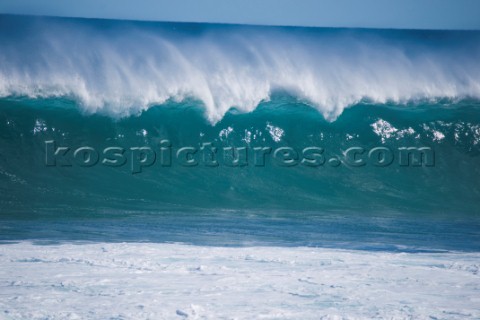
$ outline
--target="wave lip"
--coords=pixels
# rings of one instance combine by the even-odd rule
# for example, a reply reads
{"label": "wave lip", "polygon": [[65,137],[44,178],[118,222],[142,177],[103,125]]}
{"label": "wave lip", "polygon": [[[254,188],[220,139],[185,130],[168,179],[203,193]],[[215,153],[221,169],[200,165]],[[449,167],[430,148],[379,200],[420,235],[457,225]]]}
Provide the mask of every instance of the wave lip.
{"label": "wave lip", "polygon": [[399,32],[321,29],[317,30],[303,29],[244,27],[230,27],[200,25],[188,28],[181,24],[151,24],[116,22],[105,22],[108,27],[97,21],[70,19],[34,19],[8,17],[4,23],[18,27],[17,34],[11,35],[11,28],[1,28],[0,33],[0,97],[25,96],[33,98],[66,97],[76,99],[86,112],[100,112],[118,116],[133,114],[170,100],[181,101],[192,98],[202,101],[207,119],[214,123],[219,121],[232,106],[243,112],[251,111],[277,91],[285,91],[319,110],[327,119],[333,120],[347,107],[362,101],[377,103],[405,103],[446,98],[455,100],[466,98],[480,99],[480,36],[478,32]]}

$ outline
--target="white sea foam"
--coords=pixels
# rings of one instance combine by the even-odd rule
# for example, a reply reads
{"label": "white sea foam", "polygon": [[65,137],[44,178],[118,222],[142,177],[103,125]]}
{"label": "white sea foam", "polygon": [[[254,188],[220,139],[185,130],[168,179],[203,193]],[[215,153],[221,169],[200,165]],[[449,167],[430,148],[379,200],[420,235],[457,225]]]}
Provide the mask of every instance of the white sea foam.
{"label": "white sea foam", "polygon": [[69,244],[40,246],[25,242],[0,246],[0,318],[13,319],[269,319],[335,319],[384,318],[394,319],[471,319],[480,317],[480,297],[479,253],[394,253],[295,247],[249,247],[233,248],[196,246],[176,244],[120,243]]}
{"label": "white sea foam", "polygon": [[273,141],[278,142],[280,142],[282,138],[284,135],[284,131],[282,128],[274,126],[269,123],[267,123],[266,129],[267,129]]}
{"label": "white sea foam", "polygon": [[228,127],[226,128],[221,130],[219,134],[219,138],[222,140],[226,140],[230,134],[234,131],[232,127]]}
{"label": "white sea foam", "polygon": [[382,143],[394,136],[398,131],[398,129],[392,126],[389,122],[382,119],[380,119],[370,125],[373,129],[373,132],[381,138]]}
{"label": "white sea foam", "polygon": [[437,130],[434,130],[433,133],[434,136],[433,141],[440,141],[444,139],[445,137],[445,135],[441,132]]}
{"label": "white sea foam", "polygon": [[[206,115],[211,122],[217,122],[232,106],[243,112],[252,111],[261,101],[269,99],[274,90],[286,91],[313,105],[328,119],[334,119],[347,107],[364,99],[379,103],[391,102],[402,103],[420,99],[480,97],[480,44],[474,33],[471,40],[454,42],[450,45],[441,42],[427,46],[417,39],[409,41],[373,34],[356,33],[349,31],[333,33],[314,33],[295,31],[233,28],[226,30],[211,28],[198,34],[181,33],[172,35],[167,29],[149,29],[138,27],[107,28],[107,31],[92,28],[86,23],[75,23],[44,21],[36,24],[27,32],[10,41],[2,39],[0,54],[0,96],[21,95],[32,97],[52,97],[63,96],[77,99],[86,112],[104,112],[117,116],[139,112],[154,104],[160,104],[170,99],[178,101],[190,97],[200,100],[205,108]],[[12,31],[0,29],[0,36]]]}

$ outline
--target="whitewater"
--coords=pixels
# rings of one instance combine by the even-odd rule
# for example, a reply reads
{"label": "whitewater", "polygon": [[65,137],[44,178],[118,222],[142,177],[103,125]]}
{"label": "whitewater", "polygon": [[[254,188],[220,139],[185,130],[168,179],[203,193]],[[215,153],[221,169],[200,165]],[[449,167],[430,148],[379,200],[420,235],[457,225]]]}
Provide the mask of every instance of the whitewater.
{"label": "whitewater", "polygon": [[187,98],[197,99],[203,104],[206,117],[213,123],[219,121],[231,107],[246,112],[254,110],[260,102],[269,100],[273,92],[280,91],[287,92],[317,109],[328,119],[332,120],[339,116],[344,108],[362,102],[404,104],[417,101],[436,101],[443,98],[456,100],[466,98],[480,98],[479,34],[474,32],[432,31],[384,31],[337,29],[278,28],[189,24],[167,24],[111,21],[105,20],[83,20],[2,16],[0,38],[0,96],[50,97],[65,97],[77,100],[85,112],[104,112],[118,117],[133,114],[170,100],[181,101]]}
{"label": "whitewater", "polygon": [[480,289],[479,268],[479,254],[454,252],[412,254],[339,250],[315,248],[256,247],[240,248],[202,247],[177,244],[80,243],[39,246],[34,243],[24,242],[0,246],[0,285],[2,292],[0,317],[7,319],[250,319],[424,319],[470,319],[480,317],[478,294]]}

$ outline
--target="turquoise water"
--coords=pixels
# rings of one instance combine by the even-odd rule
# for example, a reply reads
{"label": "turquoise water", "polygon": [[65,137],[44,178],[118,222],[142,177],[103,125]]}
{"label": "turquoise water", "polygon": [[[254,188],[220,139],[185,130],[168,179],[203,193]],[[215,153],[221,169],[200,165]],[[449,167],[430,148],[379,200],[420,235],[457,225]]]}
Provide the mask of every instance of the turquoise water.
{"label": "turquoise water", "polygon": [[[0,41],[0,200],[1,240],[73,241],[150,241],[232,246],[259,244],[290,246],[302,245],[400,251],[445,250],[479,251],[480,160],[480,40],[478,32],[381,31],[365,30],[264,28],[255,27],[98,21],[1,16]],[[199,149],[206,142],[217,148],[218,165],[210,165],[199,150],[193,157],[197,165],[185,166],[186,158],[174,158],[180,148],[189,147]],[[431,154],[415,165],[415,159],[402,163],[400,149],[412,147],[427,148]],[[105,147],[124,148],[124,166],[103,165]],[[233,167],[223,151],[230,147],[247,149],[247,164]],[[100,158],[93,165],[73,156],[73,151],[88,146]],[[273,152],[283,147],[294,149],[298,157],[287,167]],[[313,167],[301,162],[305,148],[321,148]],[[262,165],[256,165],[254,148],[271,148]],[[144,154],[133,154],[132,148],[145,148],[157,154],[154,162]],[[369,152],[377,147],[393,157],[387,166],[381,163],[382,154]],[[366,152],[355,155],[366,163],[359,167],[348,148],[362,148]],[[66,157],[56,156],[52,166],[52,149],[70,147]],[[161,158],[167,139],[171,163]]]}
{"label": "turquoise water", "polygon": [[[182,242],[213,245],[238,245],[259,244],[304,245],[392,250],[435,250],[440,249],[477,250],[480,243],[478,207],[480,197],[478,185],[479,169],[478,163],[480,119],[476,102],[467,101],[445,106],[429,105],[401,108],[393,106],[361,104],[348,109],[334,122],[328,122],[314,110],[287,97],[279,98],[247,114],[229,113],[215,125],[208,123],[195,102],[152,107],[140,115],[115,120],[108,116],[81,114],[73,102],[54,100],[2,100],[0,121],[5,124],[1,129],[2,146],[1,167],[2,240],[34,239],[48,242],[65,240]],[[175,150],[185,146],[199,146],[205,142],[211,142],[220,149],[227,146],[246,147],[251,153],[255,146],[278,148],[288,146],[298,151],[311,146],[324,148],[325,159],[338,156],[344,162],[334,167],[328,161],[315,167],[299,165],[285,167],[272,156],[266,159],[264,166],[255,166],[252,159],[244,166],[232,167],[218,154],[218,166],[213,167],[201,162],[201,154],[197,166],[188,167],[176,161]],[[69,151],[68,158],[72,166],[47,166],[45,141],[55,141],[56,147],[69,146],[73,150],[86,145],[100,152],[107,147],[132,147],[149,147],[159,153],[156,162],[133,175],[129,155],[125,166],[113,167],[100,164],[84,168]],[[368,162],[362,167],[351,166],[341,152],[351,147],[364,147],[367,151],[379,146],[395,150],[401,147],[431,147],[435,153],[434,166],[399,166],[398,154],[390,166],[380,167]],[[170,140],[173,152],[172,165],[162,167],[160,145],[161,140]],[[374,128],[380,118],[398,131],[388,137]],[[415,131],[400,138],[398,133],[409,128]],[[444,137],[439,140],[433,132],[441,132]]]}

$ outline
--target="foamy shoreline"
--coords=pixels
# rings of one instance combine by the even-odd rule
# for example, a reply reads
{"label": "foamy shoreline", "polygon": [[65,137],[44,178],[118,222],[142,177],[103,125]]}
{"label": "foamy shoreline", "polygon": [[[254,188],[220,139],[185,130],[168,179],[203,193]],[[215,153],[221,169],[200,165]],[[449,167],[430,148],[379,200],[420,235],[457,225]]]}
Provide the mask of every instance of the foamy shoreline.
{"label": "foamy shoreline", "polygon": [[244,247],[236,248],[150,243],[74,243],[51,245],[36,245],[30,242],[0,245],[0,319],[255,319],[262,318],[273,319],[426,318],[431,317],[451,319],[480,317],[480,281],[479,270],[480,253],[447,252],[443,253],[396,253],[297,247]]}

